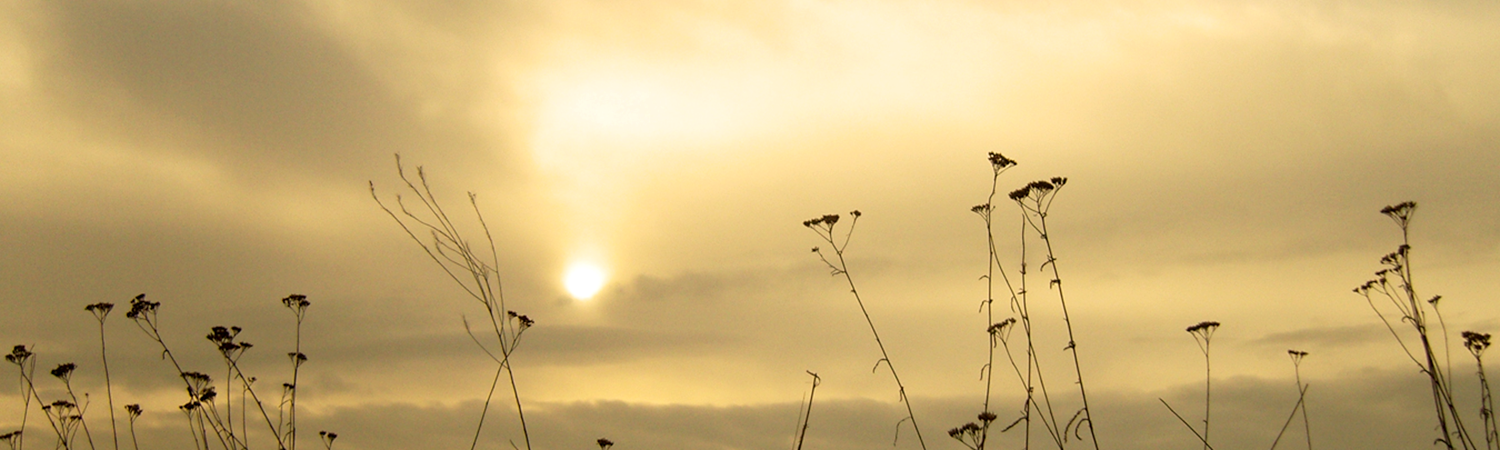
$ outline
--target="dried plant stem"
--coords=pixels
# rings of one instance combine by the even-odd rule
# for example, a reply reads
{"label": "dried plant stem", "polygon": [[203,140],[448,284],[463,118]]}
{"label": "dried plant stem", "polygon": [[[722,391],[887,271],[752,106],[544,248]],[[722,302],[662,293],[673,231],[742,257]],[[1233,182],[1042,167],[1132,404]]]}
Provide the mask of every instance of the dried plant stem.
{"label": "dried plant stem", "polygon": [[95,448],[86,420],[83,419],[85,404],[79,401],[71,387],[70,379],[64,377],[62,380],[69,397],[76,406],[79,412],[78,417],[79,422],[83,430],[90,449],[94,450]]}
{"label": "dried plant stem", "polygon": [[[1049,436],[1060,449],[1065,447],[1066,431],[1059,428],[1040,362],[1039,353],[1036,349],[1029,306],[1027,247],[1027,233],[1029,218],[1023,215],[1021,222],[1020,243],[1021,260],[1020,267],[1020,288],[1018,292],[1018,299],[1013,305],[1020,316],[1027,343],[1027,366],[1026,377],[1023,383],[1027,393],[1027,427],[1025,431],[1025,444],[1028,449],[1031,437],[1031,408],[1035,407],[1037,412],[1041,413],[1040,419]],[[1041,395],[1041,403],[1036,402],[1035,393],[1039,388]]]}
{"label": "dried plant stem", "polygon": [[[908,415],[903,421],[910,421],[919,441],[921,448],[926,449],[925,442],[904,386],[894,366],[852,278],[848,270],[844,254],[861,213],[857,210],[850,213],[852,217],[848,230],[840,243],[834,235],[834,226],[839,219],[839,215],[825,215],[819,218],[806,221],[802,224],[815,231],[833,250],[836,262],[829,260],[819,247],[813,249],[830,269],[832,275],[843,276],[870,329],[882,356],[871,370],[878,369],[881,362],[885,363],[898,387],[899,397],[908,411]],[[897,438],[899,438],[899,421],[897,427]]]}
{"label": "dried plant stem", "polygon": [[[995,298],[995,278],[997,271],[1003,280],[1009,293],[1011,311],[1016,312],[1018,301],[1015,290],[1000,260],[995,238],[993,217],[994,199],[998,192],[998,177],[1009,168],[1015,166],[1016,162],[998,153],[990,152],[987,157],[992,169],[992,179],[991,190],[984,204],[975,206],[970,210],[979,215],[985,224],[987,259],[986,274],[982,277],[986,282],[986,295],[981,305],[981,309],[986,315],[986,323],[988,339],[987,360],[980,373],[985,382],[985,392],[982,413],[992,415],[990,404],[992,399],[995,357],[995,351],[1001,344],[1005,346],[1007,358],[1019,376],[1019,369],[1002,334],[1008,331],[1007,327],[1015,322],[1013,318],[1002,324],[995,321],[993,306]],[[992,421],[984,421],[972,447],[976,450],[983,450],[988,440],[988,434]],[[1029,399],[1027,404],[1022,411],[1030,411]],[[1020,420],[1027,420],[1029,429],[1029,413]]]}
{"label": "dried plant stem", "polygon": [[1196,343],[1205,357],[1205,413],[1203,422],[1204,426],[1202,436],[1205,446],[1205,450],[1209,448],[1208,444],[1210,436],[1211,414],[1211,339],[1221,323],[1210,321],[1205,321],[1187,328],[1188,332],[1194,337]]}
{"label": "dried plant stem", "polygon": [[[1362,295],[1396,339],[1404,351],[1428,378],[1439,428],[1443,436],[1436,441],[1443,443],[1449,450],[1457,448],[1472,449],[1476,447],[1459,414],[1453,399],[1451,378],[1449,366],[1438,364],[1440,358],[1446,361],[1450,353],[1445,335],[1444,355],[1438,355],[1431,338],[1425,303],[1433,307],[1433,313],[1439,315],[1440,325],[1444,328],[1437,305],[1440,295],[1424,301],[1418,297],[1414,284],[1413,270],[1410,261],[1410,219],[1417,205],[1412,201],[1382,208],[1381,213],[1392,219],[1401,230],[1402,242],[1398,249],[1382,258],[1381,263],[1389,267],[1376,272],[1376,278],[1354,289],[1355,293]],[[1374,302],[1372,293],[1383,296],[1399,314],[1400,322],[1409,324],[1417,334],[1422,354],[1420,360],[1412,351],[1393,324]]]}
{"label": "dried plant stem", "polygon": [[[1043,243],[1045,248],[1046,259],[1038,268],[1050,269],[1051,275],[1048,286],[1056,289],[1060,307],[1068,338],[1068,342],[1064,349],[1070,352],[1075,370],[1075,380],[1083,406],[1060,430],[1064,441],[1071,430],[1074,436],[1078,436],[1081,432],[1083,425],[1088,424],[1089,438],[1095,450],[1099,449],[1086,388],[1077,347],[1077,343],[1058,267],[1058,261],[1050,236],[1047,221],[1051,203],[1055,200],[1057,192],[1066,184],[1067,179],[1062,177],[1054,177],[1049,180],[1032,182],[1025,186],[1010,193],[1009,197],[1021,207],[1023,214],[1023,240],[1026,227],[1036,233]],[[1023,283],[1021,291],[1026,292],[1024,279],[1026,267],[1022,263]]]}
{"label": "dried plant stem", "polygon": [[1200,434],[1179,414],[1163,399],[1159,398],[1159,401],[1185,426],[1199,439],[1200,439],[1208,450],[1214,450],[1211,446],[1204,435]]}
{"label": "dried plant stem", "polygon": [[85,310],[93,314],[99,322],[99,326],[102,367],[106,383],[106,391],[108,407],[110,415],[111,434],[114,450],[119,450],[119,445],[116,424],[115,409],[112,397],[112,387],[107,352],[105,333],[105,321],[108,315],[112,310],[114,305],[110,303],[96,303],[85,307]]}
{"label": "dried plant stem", "polygon": [[[1271,445],[1270,450],[1275,450],[1280,440],[1292,421],[1296,416],[1300,408],[1305,408],[1305,394],[1309,386],[1299,384],[1299,397],[1283,426]],[[1306,419],[1305,409],[1302,409],[1304,420]],[[1309,436],[1308,444],[1310,448],[1311,442]]]}
{"label": "dried plant stem", "polygon": [[799,415],[802,417],[800,430],[797,437],[797,441],[796,450],[802,449],[809,423],[816,388],[820,385],[821,381],[820,377],[815,373],[808,371],[807,372],[812,378],[812,385],[808,397],[805,412],[799,412]]}
{"label": "dried plant stem", "polygon": [[[418,166],[415,183],[406,173],[398,155],[396,155],[397,172],[409,191],[416,196],[425,212],[421,217],[407,209],[399,194],[394,198],[399,214],[384,204],[376,194],[373,181],[370,185],[371,194],[377,203],[465,293],[484,306],[499,348],[499,358],[475,338],[482,350],[498,363],[495,378],[484,403],[470,449],[476,449],[501,373],[508,378],[526,446],[530,450],[529,430],[509,357],[516,348],[521,333],[534,322],[530,319],[507,309],[498,270],[498,258],[493,238],[477,206],[476,194],[469,193],[470,203],[485,235],[490,254],[487,262],[465,239],[437,201],[431,189],[422,167]],[[413,227],[432,237],[430,243],[419,236]]]}
{"label": "dried plant stem", "polygon": [[1486,450],[1492,450],[1500,446],[1500,427],[1497,427],[1492,393],[1483,364],[1482,355],[1491,344],[1491,335],[1487,333],[1479,333],[1471,331],[1465,331],[1461,333],[1465,341],[1464,345],[1475,358],[1478,379],[1480,386],[1480,413],[1485,430]]}

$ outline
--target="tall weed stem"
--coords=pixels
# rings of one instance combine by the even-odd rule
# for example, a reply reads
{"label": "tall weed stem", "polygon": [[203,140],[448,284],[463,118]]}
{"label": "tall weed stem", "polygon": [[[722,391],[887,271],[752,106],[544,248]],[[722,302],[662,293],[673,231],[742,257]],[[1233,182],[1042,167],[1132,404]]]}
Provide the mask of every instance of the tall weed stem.
{"label": "tall weed stem", "polygon": [[[819,246],[812,249],[830,270],[832,276],[843,276],[866,321],[881,352],[882,357],[871,370],[876,370],[882,362],[886,365],[898,387],[899,398],[906,407],[908,414],[901,422],[910,421],[922,448],[926,449],[925,442],[905,389],[894,366],[852,278],[848,270],[844,255],[857,222],[862,214],[856,209],[850,213],[849,227],[841,240],[836,236],[835,227],[841,216],[835,214],[829,214],[802,222],[804,226],[814,231],[832,249],[835,259],[831,261]],[[900,422],[898,422],[896,436],[899,441]]]}

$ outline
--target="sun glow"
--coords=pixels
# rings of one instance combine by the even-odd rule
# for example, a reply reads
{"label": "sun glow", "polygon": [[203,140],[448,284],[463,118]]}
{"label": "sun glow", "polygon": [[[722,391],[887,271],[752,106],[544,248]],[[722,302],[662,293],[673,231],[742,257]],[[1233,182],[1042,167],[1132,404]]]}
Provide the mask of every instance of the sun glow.
{"label": "sun glow", "polygon": [[597,266],[587,263],[574,263],[568,270],[564,278],[564,284],[567,290],[576,300],[587,300],[593,297],[603,286],[606,280],[606,273]]}

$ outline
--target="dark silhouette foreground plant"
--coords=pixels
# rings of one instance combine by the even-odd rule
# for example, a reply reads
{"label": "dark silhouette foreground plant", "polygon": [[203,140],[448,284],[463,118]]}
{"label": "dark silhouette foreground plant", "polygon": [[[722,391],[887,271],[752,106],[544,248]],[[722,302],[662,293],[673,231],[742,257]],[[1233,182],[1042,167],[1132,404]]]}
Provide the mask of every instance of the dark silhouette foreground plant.
{"label": "dark silhouette foreground plant", "polygon": [[1306,395],[1309,385],[1302,383],[1300,376],[1300,365],[1302,361],[1309,353],[1304,351],[1292,350],[1287,351],[1294,365],[1294,380],[1296,383],[1299,396],[1297,401],[1282,428],[1273,442],[1270,450],[1274,450],[1292,421],[1300,410],[1304,423],[1304,432],[1307,442],[1307,448],[1311,450],[1312,444],[1310,429],[1310,422],[1307,416],[1306,409]]}
{"label": "dark silhouette foreground plant", "polygon": [[821,383],[821,379],[815,372],[806,371],[812,378],[812,383],[805,407],[804,409],[799,410],[799,431],[796,438],[796,445],[795,450],[801,450],[803,445],[810,420],[810,416],[816,389]]}
{"label": "dark silhouette foreground plant", "polygon": [[[1420,298],[1415,287],[1411,260],[1410,223],[1417,204],[1409,201],[1383,208],[1380,212],[1392,220],[1401,231],[1402,242],[1395,251],[1384,256],[1379,262],[1386,267],[1376,272],[1375,277],[1352,290],[1364,298],[1396,340],[1403,351],[1428,379],[1441,437],[1434,440],[1451,450],[1457,448],[1472,449],[1476,446],[1453,401],[1451,367],[1438,362],[1448,360],[1448,347],[1435,347],[1428,317],[1435,315],[1441,318],[1438,308],[1442,296],[1434,296],[1429,299]],[[1398,323],[1410,328],[1410,332],[1416,336],[1416,343],[1411,343],[1397,328]]]}
{"label": "dark silhouette foreground plant", "polygon": [[869,327],[882,356],[871,370],[877,370],[881,363],[885,363],[898,387],[899,398],[907,409],[908,415],[896,424],[896,441],[899,441],[900,423],[910,422],[917,436],[920,446],[925,450],[925,442],[905,388],[895,368],[850,274],[844,256],[858,220],[862,214],[857,209],[848,214],[852,217],[848,227],[841,239],[836,234],[835,225],[840,221],[840,215],[830,214],[804,221],[802,225],[812,230],[831,248],[835,258],[830,260],[820,247],[813,247],[812,252],[818,254],[823,263],[829,268],[832,276],[843,276]]}
{"label": "dark silhouette foreground plant", "polygon": [[465,320],[464,325],[474,342],[498,365],[481,413],[471,445],[471,450],[477,446],[494,393],[503,374],[508,378],[527,450],[531,449],[528,427],[510,359],[526,329],[535,324],[532,319],[507,308],[498,267],[498,257],[493,238],[477,205],[477,195],[469,191],[469,202],[480,225],[489,248],[488,257],[483,256],[460,231],[437,200],[422,167],[418,166],[415,181],[406,174],[398,153],[396,157],[397,172],[409,192],[420,202],[415,213],[408,209],[401,195],[395,195],[396,210],[389,208],[377,195],[373,181],[369,184],[371,194],[377,203],[466,294],[483,306],[499,351],[498,356],[473,334]]}

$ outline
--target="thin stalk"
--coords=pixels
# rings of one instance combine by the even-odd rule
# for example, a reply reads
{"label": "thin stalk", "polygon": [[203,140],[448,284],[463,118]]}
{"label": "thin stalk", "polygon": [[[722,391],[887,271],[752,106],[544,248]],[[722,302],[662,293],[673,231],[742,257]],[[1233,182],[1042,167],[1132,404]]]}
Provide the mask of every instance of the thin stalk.
{"label": "thin stalk", "polygon": [[[487,313],[500,348],[501,357],[497,358],[480,343],[479,347],[499,363],[495,378],[485,400],[471,446],[471,450],[477,447],[501,372],[508,377],[527,449],[531,448],[527,423],[509,357],[516,347],[516,342],[524,328],[533,324],[528,317],[512,326],[501,314],[509,315],[513,319],[519,317],[506,307],[501,281],[497,270],[498,258],[493,238],[477,206],[476,194],[469,192],[470,202],[485,234],[491,253],[488,264],[482,260],[436,200],[421,166],[417,168],[417,183],[408,177],[397,154],[397,173],[406,186],[417,198],[426,212],[422,217],[412,213],[397,195],[395,204],[403,214],[399,215],[383,203],[375,192],[373,181],[370,185],[371,194],[377,203],[465,293],[482,304]],[[418,236],[412,227],[416,227],[432,237],[431,244]]]}
{"label": "thin stalk", "polygon": [[[1271,445],[1270,450],[1275,450],[1279,442],[1295,417],[1300,408],[1305,408],[1305,394],[1308,386],[1299,384],[1299,397],[1283,426]],[[1303,416],[1306,420],[1305,410]],[[1310,437],[1308,443],[1310,444]]]}
{"label": "thin stalk", "polygon": [[[878,369],[881,362],[885,363],[898,387],[899,397],[908,411],[908,415],[903,421],[910,420],[917,436],[920,446],[925,450],[925,442],[904,387],[875,326],[848,270],[844,254],[861,213],[857,210],[850,213],[853,218],[841,245],[835,238],[833,231],[834,224],[838,221],[838,215],[825,215],[819,218],[805,221],[804,226],[814,230],[833,250],[837,260],[837,265],[828,260],[819,248],[813,249],[830,268],[833,274],[843,276],[864,317],[881,352],[882,358],[876,362],[874,369]],[[899,421],[897,427],[897,437],[899,437]]]}
{"label": "thin stalk", "polygon": [[[1078,386],[1083,406],[1083,418],[1079,423],[1081,427],[1083,421],[1087,421],[1089,426],[1090,439],[1096,450],[1099,448],[1093,424],[1086,386],[1082,374],[1081,365],[1071,320],[1064,293],[1055,255],[1048,231],[1045,209],[1037,216],[1040,223],[1040,236],[1045,244],[1048,260],[1044,265],[1050,267],[1053,275],[1052,284],[1056,287],[1065,325],[1069,338],[1067,348],[1072,356],[1077,376],[1076,382]],[[1205,428],[1205,441],[1208,433]]]}
{"label": "thin stalk", "polygon": [[806,407],[805,414],[798,414],[803,417],[800,431],[798,435],[796,450],[801,450],[803,445],[810,420],[810,416],[813,404],[815,392],[821,381],[820,377],[815,373],[808,371],[806,372],[813,377],[812,386],[810,390]]}
{"label": "thin stalk", "polygon": [[119,450],[118,435],[116,425],[115,409],[112,398],[112,386],[108,361],[105,334],[105,321],[108,315],[112,311],[114,304],[102,302],[86,306],[86,311],[90,312],[98,319],[101,349],[101,360],[106,383],[106,389],[107,399],[110,415],[111,434],[114,450]]}
{"label": "thin stalk", "polygon": [[1205,450],[1209,448],[1211,417],[1211,339],[1216,330],[1220,326],[1220,322],[1205,321],[1187,328],[1188,332],[1194,337],[1196,343],[1205,357],[1205,404],[1204,427],[1201,437],[1205,445]]}

